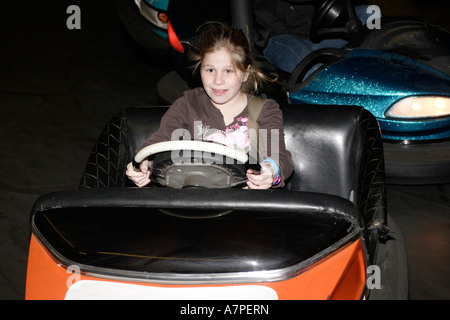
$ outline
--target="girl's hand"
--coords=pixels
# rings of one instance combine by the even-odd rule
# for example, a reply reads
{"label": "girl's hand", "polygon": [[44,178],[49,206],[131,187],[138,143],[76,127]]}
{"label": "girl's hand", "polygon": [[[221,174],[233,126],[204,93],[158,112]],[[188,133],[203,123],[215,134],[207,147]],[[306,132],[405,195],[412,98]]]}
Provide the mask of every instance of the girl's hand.
{"label": "girl's hand", "polygon": [[254,170],[248,168],[246,175],[248,179],[247,183],[248,189],[268,189],[272,187],[273,180],[276,175],[276,170],[271,163],[263,162],[259,164],[261,167],[261,171],[259,174],[255,174]]}
{"label": "girl's hand", "polygon": [[151,172],[150,167],[151,164],[148,159],[145,159],[140,165],[140,171],[137,171],[130,162],[127,166],[126,174],[130,180],[134,182],[138,187],[142,187],[146,185],[150,182],[150,178],[149,177]]}

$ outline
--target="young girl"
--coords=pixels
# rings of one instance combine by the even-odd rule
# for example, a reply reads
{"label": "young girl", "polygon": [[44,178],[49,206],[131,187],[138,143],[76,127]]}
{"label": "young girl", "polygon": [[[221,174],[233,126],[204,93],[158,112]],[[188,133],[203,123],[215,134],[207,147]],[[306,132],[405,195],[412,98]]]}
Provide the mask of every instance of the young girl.
{"label": "young girl", "polygon": [[[186,91],[182,97],[175,101],[161,120],[160,128],[144,143],[143,147],[159,142],[171,140],[172,133],[178,129],[187,129],[193,138],[221,143],[233,148],[248,150],[250,143],[248,129],[248,102],[262,80],[268,80],[254,64],[247,39],[242,31],[219,23],[207,23],[202,29],[190,55],[196,62],[195,69],[199,68],[203,87]],[[283,187],[285,179],[289,177],[294,169],[290,154],[285,148],[282,113],[277,103],[273,100],[267,99],[264,104],[257,120],[260,130],[278,130],[278,141],[274,144],[268,142],[266,148],[267,158],[260,159],[261,171],[259,175],[250,168],[246,173],[248,180],[247,184],[249,189],[268,189],[272,187]],[[145,160],[140,164],[140,173],[134,170],[131,163],[127,166],[127,175],[137,186],[142,187],[150,182],[151,161]],[[271,151],[273,145],[277,146]]]}

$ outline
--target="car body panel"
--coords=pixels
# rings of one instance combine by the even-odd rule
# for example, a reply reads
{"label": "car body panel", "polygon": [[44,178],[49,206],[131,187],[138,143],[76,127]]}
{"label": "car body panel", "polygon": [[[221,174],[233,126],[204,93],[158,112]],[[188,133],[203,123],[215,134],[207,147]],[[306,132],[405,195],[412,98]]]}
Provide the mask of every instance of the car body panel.
{"label": "car body panel", "polygon": [[[243,272],[257,272],[267,270],[280,270],[301,264],[346,237],[348,232],[354,227],[351,223],[339,217],[332,217],[325,214],[318,216],[302,215],[295,213],[235,210],[219,212],[214,219],[178,218],[180,209],[122,208],[81,208],[57,210],[50,210],[34,216],[33,225],[43,239],[48,239],[54,250],[71,261],[96,267],[113,269],[128,268],[137,272],[155,273],[174,272],[188,274],[217,273],[217,279],[221,274]],[[236,237],[241,242],[240,246],[236,248]],[[188,208],[182,209],[187,214]],[[196,214],[202,213],[198,208]],[[234,230],[231,235],[228,230]]]}
{"label": "car body panel", "polygon": [[405,140],[424,141],[450,138],[450,116],[430,119],[405,120],[386,118],[386,111],[395,103],[401,99],[408,97],[425,96],[443,96],[450,97],[450,77],[412,59],[385,51],[361,49],[353,49],[347,57],[325,68],[312,79],[299,91],[289,93],[290,102],[295,103],[326,104],[341,105],[361,105],[372,113],[378,120],[385,140],[395,140],[401,142]]}
{"label": "car body panel", "polygon": [[[156,8],[157,9],[162,11],[166,11],[168,7],[169,0],[141,0],[149,5]],[[135,2],[139,1],[140,0],[135,0]]]}
{"label": "car body panel", "polygon": [[167,22],[161,22],[158,18],[158,14],[161,12],[166,13],[168,5],[168,0],[134,0],[142,15],[145,19],[151,23],[151,24],[156,27],[152,30],[159,35],[164,38],[168,38],[167,30],[168,26]]}
{"label": "car body panel", "polygon": [[[68,266],[55,259],[51,252],[33,235],[30,242],[29,257],[26,285],[25,300],[104,299],[177,299],[190,300],[205,299],[205,293],[209,299],[224,300],[224,293],[233,295],[233,299],[254,300],[256,296],[262,299],[296,300],[303,299],[325,300],[330,299],[361,299],[365,292],[366,268],[361,240],[353,242],[316,263],[313,267],[294,277],[282,281],[268,282],[257,282],[242,284],[220,284],[210,285],[188,284],[164,284],[141,279],[119,278],[104,275],[100,272],[96,274],[86,273],[79,269],[76,265]],[[104,282],[103,289],[99,286],[97,282]],[[89,286],[81,287],[87,282],[91,282]],[[137,297],[136,293],[142,294]]]}

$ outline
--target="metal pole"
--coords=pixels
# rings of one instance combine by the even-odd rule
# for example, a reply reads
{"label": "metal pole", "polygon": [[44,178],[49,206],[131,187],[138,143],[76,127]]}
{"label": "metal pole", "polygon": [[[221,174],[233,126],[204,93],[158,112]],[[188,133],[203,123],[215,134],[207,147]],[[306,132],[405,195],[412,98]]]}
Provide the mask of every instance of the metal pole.
{"label": "metal pole", "polygon": [[253,49],[253,19],[252,4],[252,0],[231,0],[231,18],[232,26],[242,30],[245,34],[250,44],[251,49]]}

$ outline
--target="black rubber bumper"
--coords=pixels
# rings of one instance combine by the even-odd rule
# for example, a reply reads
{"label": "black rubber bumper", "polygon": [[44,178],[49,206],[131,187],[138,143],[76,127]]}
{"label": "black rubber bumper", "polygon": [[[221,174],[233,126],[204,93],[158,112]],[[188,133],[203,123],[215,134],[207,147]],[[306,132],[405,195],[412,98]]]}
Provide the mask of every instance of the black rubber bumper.
{"label": "black rubber bumper", "polygon": [[386,183],[391,184],[419,185],[430,184],[439,184],[450,183],[450,141],[444,141],[425,144],[397,144],[384,142],[385,167],[386,173]]}

